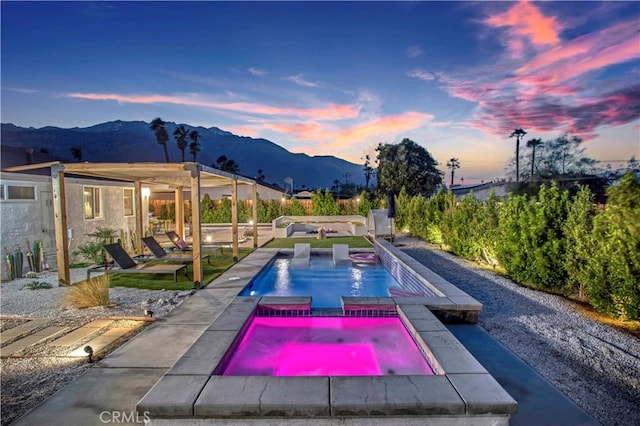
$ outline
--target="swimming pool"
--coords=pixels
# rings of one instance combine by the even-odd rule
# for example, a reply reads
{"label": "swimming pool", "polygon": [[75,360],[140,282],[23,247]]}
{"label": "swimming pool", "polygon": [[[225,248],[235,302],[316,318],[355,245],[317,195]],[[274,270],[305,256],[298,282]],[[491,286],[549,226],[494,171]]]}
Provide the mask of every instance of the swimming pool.
{"label": "swimming pool", "polygon": [[238,376],[372,376],[395,375],[434,375],[433,371],[398,317],[382,318],[311,317],[291,318],[256,317],[251,318],[251,323],[237,347],[230,355],[227,362],[215,374]]}
{"label": "swimming pool", "polygon": [[290,258],[278,258],[259,273],[241,292],[239,296],[301,296],[312,297],[312,308],[341,308],[341,296],[368,297],[389,297],[389,288],[400,288],[399,282],[380,264],[350,264],[334,266],[331,256],[312,256],[309,267],[292,267]]}

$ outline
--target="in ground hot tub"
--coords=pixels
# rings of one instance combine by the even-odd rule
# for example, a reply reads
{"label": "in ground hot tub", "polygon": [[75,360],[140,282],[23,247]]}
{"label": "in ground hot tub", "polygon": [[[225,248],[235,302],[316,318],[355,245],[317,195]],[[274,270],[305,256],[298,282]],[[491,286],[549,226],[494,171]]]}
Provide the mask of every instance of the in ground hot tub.
{"label": "in ground hot tub", "polygon": [[434,372],[398,317],[364,318],[326,317],[305,317],[295,318],[259,317],[252,317],[250,324],[236,348],[227,355],[213,374],[232,376],[372,376],[395,375],[433,375]]}

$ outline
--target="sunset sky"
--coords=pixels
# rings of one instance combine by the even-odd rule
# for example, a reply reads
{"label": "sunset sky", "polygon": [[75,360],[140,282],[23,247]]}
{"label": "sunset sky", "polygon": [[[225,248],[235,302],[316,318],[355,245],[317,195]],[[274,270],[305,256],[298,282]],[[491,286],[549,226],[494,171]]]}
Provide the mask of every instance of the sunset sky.
{"label": "sunset sky", "polygon": [[524,141],[534,138],[552,139],[568,131],[585,139],[586,155],[618,168],[633,155],[640,158],[640,6],[635,2],[238,2],[1,2],[1,121],[22,126],[84,127],[117,119],[150,121],[155,117],[196,126],[217,127],[239,135],[266,138],[294,152],[336,156],[357,163],[379,143],[396,143],[407,137],[422,145],[439,161],[443,172],[448,158],[457,157],[462,167],[455,174],[470,183],[502,177],[508,160],[514,155],[515,141],[507,136],[517,127],[527,131]]}

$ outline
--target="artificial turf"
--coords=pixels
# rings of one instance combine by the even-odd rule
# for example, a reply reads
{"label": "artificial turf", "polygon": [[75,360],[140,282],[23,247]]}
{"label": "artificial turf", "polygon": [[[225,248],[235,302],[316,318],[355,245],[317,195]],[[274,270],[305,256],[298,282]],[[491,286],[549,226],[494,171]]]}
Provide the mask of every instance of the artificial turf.
{"label": "artificial turf", "polygon": [[325,239],[318,239],[313,237],[305,238],[285,238],[273,239],[263,247],[270,248],[294,248],[295,243],[309,243],[312,248],[331,248],[333,244],[348,244],[350,248],[369,248],[373,246],[365,237],[355,237],[329,237]]}

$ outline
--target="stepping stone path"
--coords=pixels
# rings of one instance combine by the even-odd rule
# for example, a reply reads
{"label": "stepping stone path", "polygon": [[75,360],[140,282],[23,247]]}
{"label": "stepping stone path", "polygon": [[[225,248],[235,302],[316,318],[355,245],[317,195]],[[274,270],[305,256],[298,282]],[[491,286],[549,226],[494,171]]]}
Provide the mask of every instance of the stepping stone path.
{"label": "stepping stone path", "polygon": [[2,358],[8,357],[30,346],[54,336],[68,329],[68,327],[60,326],[51,326],[43,329],[18,340],[0,349]]}
{"label": "stepping stone path", "polygon": [[[32,332],[45,325],[49,321],[44,319],[34,319],[7,330],[0,332],[0,341],[4,342],[18,338],[15,342],[0,348],[1,358],[8,358],[31,346],[67,331],[70,327],[60,326],[51,326]],[[103,349],[124,336],[140,327],[143,323],[132,326],[113,328],[105,331],[66,355],[73,357],[87,357],[83,347],[91,346],[95,355]],[[47,346],[60,348],[66,346],[71,347],[87,337],[112,324],[115,321],[108,319],[100,319],[91,322],[70,332],[47,344]]]}

